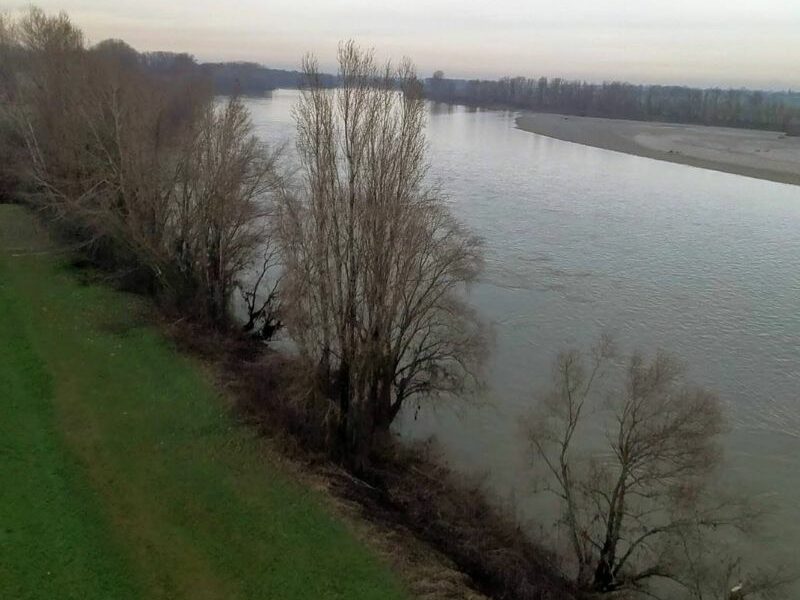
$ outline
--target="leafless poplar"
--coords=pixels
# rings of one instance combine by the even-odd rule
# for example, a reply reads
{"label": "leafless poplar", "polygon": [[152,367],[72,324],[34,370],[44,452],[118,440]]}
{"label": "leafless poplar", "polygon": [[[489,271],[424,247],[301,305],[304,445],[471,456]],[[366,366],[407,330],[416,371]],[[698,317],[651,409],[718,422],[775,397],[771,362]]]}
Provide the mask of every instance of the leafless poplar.
{"label": "leafless poplar", "polygon": [[477,276],[481,263],[481,243],[453,218],[439,190],[426,184],[425,110],[419,82],[410,63],[379,68],[372,55],[350,42],[339,46],[340,87],[330,91],[322,85],[315,58],[303,61],[307,83],[296,111],[299,150],[304,178],[302,192],[283,204],[282,239],[286,264],[285,299],[287,323],[304,356],[319,374],[324,394],[331,400],[343,449],[363,460],[375,438],[385,432],[406,401],[444,393],[459,394],[475,382],[482,346],[481,326],[461,297],[461,290]]}

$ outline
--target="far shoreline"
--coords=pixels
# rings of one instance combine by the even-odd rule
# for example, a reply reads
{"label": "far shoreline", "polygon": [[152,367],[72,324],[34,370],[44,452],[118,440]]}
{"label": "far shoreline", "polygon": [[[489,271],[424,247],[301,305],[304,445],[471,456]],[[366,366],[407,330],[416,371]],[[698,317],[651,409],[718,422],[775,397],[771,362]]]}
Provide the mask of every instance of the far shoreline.
{"label": "far shoreline", "polygon": [[647,122],[545,113],[522,113],[515,120],[518,129],[556,139],[633,155],[786,184],[800,185],[800,137],[790,137],[780,132],[655,122]]}

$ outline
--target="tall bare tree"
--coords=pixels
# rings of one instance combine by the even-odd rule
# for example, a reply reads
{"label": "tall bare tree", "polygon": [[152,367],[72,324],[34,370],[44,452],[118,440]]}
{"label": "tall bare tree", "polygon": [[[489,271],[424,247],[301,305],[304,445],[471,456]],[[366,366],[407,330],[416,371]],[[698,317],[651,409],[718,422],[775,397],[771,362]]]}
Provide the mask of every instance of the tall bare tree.
{"label": "tall bare tree", "polygon": [[372,54],[349,42],[339,47],[340,87],[332,91],[324,87],[314,57],[304,59],[306,85],[296,110],[299,152],[304,180],[301,193],[283,202],[282,242],[287,274],[284,289],[287,325],[306,359],[319,375],[323,393],[330,399],[342,449],[363,462],[373,441],[387,430],[402,406],[410,399],[446,393],[458,394],[475,382],[483,340],[480,323],[461,298],[460,291],[477,276],[481,263],[481,243],[453,218],[439,190],[426,184],[425,110],[420,85],[409,62],[378,68]]}
{"label": "tall bare tree", "polygon": [[[673,582],[693,598],[725,598],[733,583],[733,557],[723,566],[728,576],[722,577],[719,561],[711,570],[711,562],[700,560],[716,552],[719,559],[723,540],[714,536],[719,529],[744,530],[757,514],[745,501],[722,494],[710,484],[720,461],[720,434],[724,431],[720,400],[711,392],[685,384],[682,365],[671,355],[660,351],[650,361],[637,353],[630,356],[621,376],[611,385],[605,385],[614,354],[610,340],[604,338],[587,357],[579,351],[562,352],[554,365],[554,387],[542,397],[528,424],[527,432],[535,462],[544,470],[544,488],[556,495],[562,510],[561,522],[567,537],[579,587],[594,593],[638,592],[657,597],[656,580]],[[752,570],[748,587],[739,587],[740,598],[765,586],[756,583],[759,575]],[[670,590],[666,597],[676,597],[674,587]],[[582,457],[581,446],[592,453]]]}

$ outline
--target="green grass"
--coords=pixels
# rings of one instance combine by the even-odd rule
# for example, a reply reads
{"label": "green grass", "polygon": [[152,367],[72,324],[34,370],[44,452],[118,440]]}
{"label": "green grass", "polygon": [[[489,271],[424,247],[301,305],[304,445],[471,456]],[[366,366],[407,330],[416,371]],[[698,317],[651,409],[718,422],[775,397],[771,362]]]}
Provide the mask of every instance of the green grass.
{"label": "green grass", "polygon": [[156,331],[140,323],[142,300],[97,285],[82,285],[66,264],[66,256],[50,245],[31,217],[23,208],[0,205],[0,598],[19,599],[235,598],[306,599],[389,599],[406,597],[395,577],[337,521],[326,512],[323,500],[269,463],[259,441],[249,429],[235,425],[199,365],[175,352]]}

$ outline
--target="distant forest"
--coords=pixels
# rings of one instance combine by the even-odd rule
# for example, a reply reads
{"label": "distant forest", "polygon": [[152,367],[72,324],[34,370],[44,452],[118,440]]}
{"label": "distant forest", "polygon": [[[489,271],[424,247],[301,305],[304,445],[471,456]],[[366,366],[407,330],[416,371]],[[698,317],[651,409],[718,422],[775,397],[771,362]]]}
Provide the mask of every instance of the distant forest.
{"label": "distant forest", "polygon": [[800,93],[759,91],[743,89],[703,89],[678,86],[638,85],[622,82],[608,82],[599,84],[544,77],[536,79],[519,77],[496,80],[469,80],[445,78],[440,70],[425,82],[426,96],[435,101],[490,107],[503,107],[586,116],[764,129],[793,132],[800,122]]}
{"label": "distant forest", "polygon": [[[800,93],[788,91],[772,92],[743,89],[695,88],[680,86],[638,85],[622,82],[606,82],[599,84],[555,78],[504,78],[497,80],[470,80],[446,78],[440,70],[425,81],[425,95],[433,101],[487,107],[500,107],[587,116],[775,130],[800,135]],[[178,72],[194,71],[206,77],[217,94],[259,95],[279,88],[298,88],[303,74],[298,71],[275,69],[251,62],[199,63],[187,53],[155,52],[136,53],[129,49],[150,72],[167,75]],[[334,87],[338,82],[335,75],[320,74],[324,86]],[[98,45],[121,43],[109,40]]]}
{"label": "distant forest", "polygon": [[[145,52],[137,54],[139,62],[151,73],[168,75],[178,72],[194,71],[207,78],[213,86],[214,92],[221,95],[239,94],[246,95],[258,95],[280,88],[298,88],[301,82],[302,72],[291,70],[273,69],[251,62],[198,63],[191,54],[184,53],[162,52]],[[329,87],[336,84],[336,77],[332,75],[320,74],[322,84]],[[103,43],[116,45],[122,43],[115,40]]]}
{"label": "distant forest", "polygon": [[[246,95],[262,94],[266,91],[282,88],[295,88],[299,87],[303,74],[299,71],[268,68],[252,62],[228,62],[226,63],[203,63],[199,67],[209,75],[217,93],[223,94],[240,93]],[[336,84],[336,77],[332,75],[321,74],[323,85],[330,87]]]}

